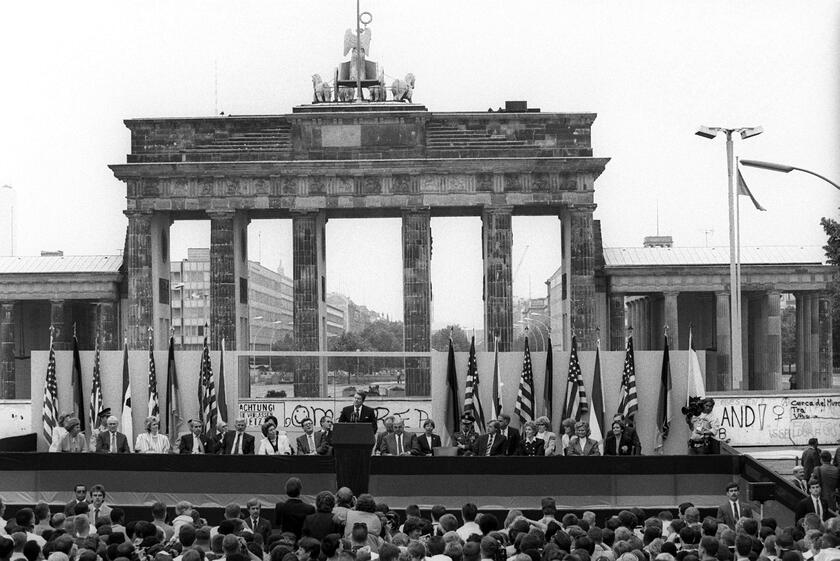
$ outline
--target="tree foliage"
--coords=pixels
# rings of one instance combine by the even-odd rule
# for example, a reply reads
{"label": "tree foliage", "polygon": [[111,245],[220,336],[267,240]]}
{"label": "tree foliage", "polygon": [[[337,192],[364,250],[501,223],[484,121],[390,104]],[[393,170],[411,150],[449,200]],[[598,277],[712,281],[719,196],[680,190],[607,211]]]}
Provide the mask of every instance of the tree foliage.
{"label": "tree foliage", "polygon": [[825,246],[823,246],[827,259],[828,263],[834,265],[837,269],[831,291],[833,297],[833,301],[831,313],[834,327],[833,332],[833,359],[835,368],[840,366],[840,222],[834,219],[823,217],[821,220],[821,224],[828,238]]}
{"label": "tree foliage", "polygon": [[431,346],[433,350],[444,352],[448,351],[450,332],[452,337],[454,350],[458,352],[462,351],[465,352],[469,351],[470,345],[470,338],[459,324],[452,324],[433,333],[431,339]]}

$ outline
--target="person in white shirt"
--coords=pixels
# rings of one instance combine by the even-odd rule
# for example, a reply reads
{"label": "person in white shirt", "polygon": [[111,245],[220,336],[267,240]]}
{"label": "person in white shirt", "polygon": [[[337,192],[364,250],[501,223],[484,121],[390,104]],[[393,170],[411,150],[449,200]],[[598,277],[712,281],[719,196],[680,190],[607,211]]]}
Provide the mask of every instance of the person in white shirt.
{"label": "person in white shirt", "polygon": [[171,447],[168,436],[160,433],[160,422],[157,417],[151,416],[145,419],[144,425],[146,432],[139,434],[136,439],[135,448],[136,452],[141,453],[148,453],[165,454],[171,452]]}
{"label": "person in white shirt", "polygon": [[264,436],[260,443],[258,451],[258,455],[293,455],[294,453],[286,433],[278,430],[272,423],[264,423],[261,429]]}
{"label": "person in white shirt", "polygon": [[483,535],[483,534],[479,526],[475,521],[478,511],[477,506],[472,503],[465,503],[461,509],[462,517],[464,521],[464,524],[456,530],[456,531],[463,541],[466,541],[472,534]]}

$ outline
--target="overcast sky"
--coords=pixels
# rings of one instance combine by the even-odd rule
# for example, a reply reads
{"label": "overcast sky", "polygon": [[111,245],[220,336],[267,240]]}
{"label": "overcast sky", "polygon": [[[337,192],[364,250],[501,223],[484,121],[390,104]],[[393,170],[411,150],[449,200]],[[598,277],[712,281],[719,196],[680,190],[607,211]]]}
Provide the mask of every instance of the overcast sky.
{"label": "overcast sky", "polygon": [[[592,136],[595,156],[612,158],[595,187],[605,246],[639,246],[646,235],[658,232],[674,236],[676,246],[728,245],[724,141],[693,136],[697,125],[764,126],[764,135],[734,143],[739,157],[796,164],[840,181],[838,93],[840,85],[840,3],[832,1],[784,2],[760,0],[687,2],[673,1],[426,1],[363,0],[362,9],[373,13],[370,59],[383,64],[388,81],[412,71],[418,77],[414,99],[434,111],[484,110],[522,99],[546,112],[597,112]],[[115,179],[106,165],[124,162],[131,141],[122,119],[230,114],[282,114],[311,99],[311,74],[329,76],[342,57],[343,30],[354,25],[355,4],[352,0],[36,2],[20,0],[0,3],[0,54],[1,67],[0,182],[15,189],[0,189],[0,248],[8,247],[9,199],[14,195],[15,253],[29,256],[43,249],[62,249],[67,254],[117,253],[125,234],[125,185]],[[328,223],[328,286],[397,319],[402,316],[399,220],[361,221],[334,220]],[[769,210],[762,214],[742,204],[743,245],[823,245],[819,217],[837,214],[838,192],[812,176],[747,169],[744,174],[757,199]],[[473,219],[433,219],[434,323],[482,327],[480,221]],[[514,226],[515,294],[544,295],[544,281],[559,265],[559,220],[518,218]],[[251,257],[275,269],[280,262],[291,273],[290,222],[254,222],[249,230]],[[172,230],[173,257],[184,257],[186,248],[209,245],[209,223],[176,223]]]}

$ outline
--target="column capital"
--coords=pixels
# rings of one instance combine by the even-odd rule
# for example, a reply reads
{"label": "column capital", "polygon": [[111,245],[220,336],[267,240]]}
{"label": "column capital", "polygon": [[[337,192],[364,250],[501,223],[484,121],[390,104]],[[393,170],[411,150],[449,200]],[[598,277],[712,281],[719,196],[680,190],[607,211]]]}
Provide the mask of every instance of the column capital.
{"label": "column capital", "polygon": [[212,210],[206,210],[205,212],[206,216],[212,220],[217,219],[233,219],[236,213],[235,209],[214,209]]}
{"label": "column capital", "polygon": [[151,209],[127,209],[123,211],[124,215],[130,219],[146,218],[151,219],[153,212]]}
{"label": "column capital", "polygon": [[487,214],[512,214],[513,210],[513,205],[487,205],[482,208],[482,213]]}
{"label": "column capital", "polygon": [[565,210],[571,214],[589,214],[594,213],[598,205],[594,203],[589,203],[587,204],[576,204],[567,206]]}

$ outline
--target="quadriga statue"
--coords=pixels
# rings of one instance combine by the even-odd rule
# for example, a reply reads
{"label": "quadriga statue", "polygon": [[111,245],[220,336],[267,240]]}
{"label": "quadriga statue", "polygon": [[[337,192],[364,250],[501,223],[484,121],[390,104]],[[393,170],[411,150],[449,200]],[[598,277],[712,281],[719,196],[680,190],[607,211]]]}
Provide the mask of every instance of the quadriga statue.
{"label": "quadriga statue", "polygon": [[319,74],[315,74],[312,76],[313,90],[313,103],[320,103],[330,101],[331,88],[329,84],[324,82]]}
{"label": "quadriga statue", "polygon": [[394,101],[406,101],[411,103],[415,84],[415,77],[412,73],[408,73],[404,80],[398,79],[394,80],[391,86],[391,90]]}

